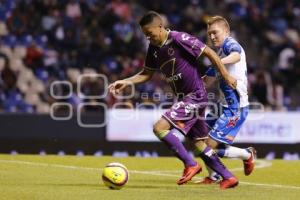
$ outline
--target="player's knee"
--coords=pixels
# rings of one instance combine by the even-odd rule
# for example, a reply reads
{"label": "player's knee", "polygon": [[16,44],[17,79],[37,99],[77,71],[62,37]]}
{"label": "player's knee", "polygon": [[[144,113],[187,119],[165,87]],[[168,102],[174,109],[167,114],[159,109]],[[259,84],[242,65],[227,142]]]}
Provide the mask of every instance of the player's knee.
{"label": "player's knee", "polygon": [[161,139],[168,133],[171,127],[170,123],[166,120],[163,118],[162,118],[156,122],[153,126],[153,131],[156,136]]}
{"label": "player's knee", "polygon": [[161,129],[158,122],[156,122],[153,126],[153,133],[157,136],[158,136],[161,130]]}
{"label": "player's knee", "polygon": [[219,143],[213,139],[212,138],[208,138],[208,140],[206,142],[207,145],[214,149],[216,149]]}
{"label": "player's knee", "polygon": [[160,139],[162,139],[165,134],[165,133],[169,131],[166,127],[162,126],[162,124],[158,122],[156,122],[153,126],[153,132],[157,138],[158,137]]}

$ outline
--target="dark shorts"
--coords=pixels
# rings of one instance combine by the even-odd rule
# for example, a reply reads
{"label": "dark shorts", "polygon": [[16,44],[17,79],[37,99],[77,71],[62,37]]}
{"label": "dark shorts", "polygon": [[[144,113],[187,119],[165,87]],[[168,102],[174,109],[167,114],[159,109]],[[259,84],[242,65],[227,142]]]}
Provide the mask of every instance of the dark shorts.
{"label": "dark shorts", "polygon": [[203,139],[208,137],[208,130],[207,126],[205,122],[205,109],[207,105],[207,98],[205,93],[204,95],[198,94],[191,94],[186,96],[180,101],[174,104],[171,109],[170,109],[162,115],[176,128],[187,137],[193,140]]}

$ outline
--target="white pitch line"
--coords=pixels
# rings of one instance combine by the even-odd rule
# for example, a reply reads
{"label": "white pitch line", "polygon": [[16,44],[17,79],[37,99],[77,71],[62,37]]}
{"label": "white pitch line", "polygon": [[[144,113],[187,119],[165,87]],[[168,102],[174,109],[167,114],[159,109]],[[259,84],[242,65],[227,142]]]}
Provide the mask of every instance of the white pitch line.
{"label": "white pitch line", "polygon": [[[270,167],[272,166],[272,163],[264,160],[255,160],[255,169],[258,169]],[[230,171],[242,171],[245,169],[243,168],[232,168],[234,169],[230,169]]]}
{"label": "white pitch line", "polygon": [[[26,161],[10,160],[0,160],[0,163],[8,163],[26,165],[34,166],[49,167],[54,167],[67,169],[78,170],[79,170],[100,171],[104,169],[102,168],[98,168],[84,167],[67,165],[55,164],[48,163],[30,162]],[[278,188],[293,189],[300,189],[300,187],[298,186],[283,185],[275,184],[253,183],[249,182],[240,182],[240,183],[248,185],[249,185]],[[178,175],[168,174],[163,173],[163,171],[148,171],[130,170],[130,173],[144,174],[148,175],[161,176],[174,177],[178,177]],[[265,161],[255,161],[262,164],[256,166],[256,168],[261,168],[268,167],[272,165],[272,163]],[[243,169],[241,168],[233,168],[235,169],[231,169],[231,171],[237,171]]]}
{"label": "white pitch line", "polygon": [[7,163],[20,164],[34,166],[51,167],[63,168],[67,169],[82,170],[99,171],[103,169],[104,168],[92,168],[88,167],[72,166],[68,165],[54,164],[48,163],[32,162],[25,161],[11,160],[0,160],[0,163]]}
{"label": "white pitch line", "polygon": [[[47,163],[31,162],[26,161],[8,160],[0,160],[0,162],[4,163],[8,163],[21,164],[34,166],[51,167],[63,168],[68,169],[79,170],[83,170],[100,171],[104,169],[102,168],[95,168],[85,167],[75,166],[56,164]],[[179,175],[167,174],[165,173],[179,173],[182,171],[176,170],[156,170],[146,171],[134,170],[130,170],[131,174],[132,173],[161,176],[176,177]],[[268,167],[272,165],[272,163],[265,161],[255,161],[259,164],[256,165],[256,169],[259,168],[263,168]],[[244,169],[242,168],[232,168],[234,169],[230,169],[230,171],[240,171]]]}
{"label": "white pitch line", "polygon": [[[261,160],[256,160],[255,163],[255,169],[266,168],[272,166],[272,163],[267,161]],[[159,173],[180,173],[183,171],[181,170],[154,170],[150,172]],[[230,171],[242,171],[245,169],[243,168],[231,168]]]}
{"label": "white pitch line", "polygon": [[285,185],[273,184],[256,183],[247,182],[243,182],[239,181],[239,183],[240,183],[248,185],[260,186],[267,187],[279,188],[290,189],[300,189],[300,187],[298,186]]}
{"label": "white pitch line", "polygon": [[[104,169],[102,168],[97,168],[85,167],[75,166],[56,164],[47,163],[33,162],[24,161],[12,160],[0,160],[0,163],[9,163],[25,165],[35,166],[48,167],[52,167],[68,169],[77,170],[84,170],[95,171],[99,171],[99,172]],[[177,175],[168,174],[164,174],[161,170],[161,172],[153,171],[144,171],[134,170],[130,170],[129,169],[130,173],[143,174],[149,175],[164,176],[173,177],[177,177]]]}

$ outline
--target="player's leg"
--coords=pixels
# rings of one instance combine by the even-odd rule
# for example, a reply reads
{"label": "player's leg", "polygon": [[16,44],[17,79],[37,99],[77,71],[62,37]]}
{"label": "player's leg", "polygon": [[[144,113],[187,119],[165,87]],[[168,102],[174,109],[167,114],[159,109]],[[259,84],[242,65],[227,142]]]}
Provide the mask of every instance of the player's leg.
{"label": "player's leg", "polygon": [[153,130],[155,135],[169,147],[175,154],[184,164],[186,166],[194,166],[197,164],[196,163],[190,154],[189,154],[184,146],[177,136],[174,134],[175,128],[172,128],[172,125],[163,117],[155,123]]}
{"label": "player's leg", "polygon": [[[244,149],[231,146],[221,143],[214,149],[217,153],[219,157],[224,158],[222,157],[235,158],[240,158],[243,160],[244,168],[244,174],[246,175],[250,175],[254,169],[254,159],[256,156],[256,150],[252,147],[251,147]],[[210,168],[210,167],[206,166],[208,172],[208,176],[203,179],[200,183],[203,184],[211,184],[220,182],[220,175]],[[210,147],[215,147],[217,146],[212,144],[216,144],[216,141],[210,138],[206,141]]]}
{"label": "player's leg", "polygon": [[[219,157],[224,158],[222,157],[231,158],[238,158],[242,160],[244,165],[244,174],[247,176],[251,174],[254,169],[254,161],[256,157],[256,150],[252,147],[244,148],[240,148],[236,147],[223,143],[219,143],[218,145],[214,147],[214,148],[217,153]],[[218,181],[216,173],[209,169],[208,168],[209,175],[207,179],[211,180],[215,180],[212,182],[216,182]],[[212,147],[215,146],[210,144],[216,142],[214,139],[210,138],[207,140],[207,144]],[[209,181],[206,180],[202,182],[205,184],[209,184]]]}
{"label": "player's leg", "polygon": [[[246,118],[248,114],[248,107],[242,108],[240,112],[235,113],[230,110],[225,108],[224,112],[216,122],[214,127],[209,133],[209,139],[207,140],[207,144],[216,150],[219,156],[220,157],[235,158],[239,158],[243,160],[244,164],[244,169],[245,175],[249,175],[253,171],[254,167],[254,158],[256,155],[256,151],[253,147],[245,149],[231,146],[237,134]],[[213,173],[212,176],[213,178]]]}
{"label": "player's leg", "polygon": [[220,188],[224,189],[238,185],[238,181],[231,172],[228,171],[228,170],[223,164],[213,149],[205,143],[205,139],[207,138],[208,133],[208,129],[205,123],[204,118],[204,110],[200,110],[199,113],[200,114],[197,121],[191,129],[189,133],[188,132],[188,137],[193,141],[194,147],[194,151],[196,156],[200,156],[207,166],[221,175],[224,181],[229,181],[230,184],[225,186],[224,188],[221,184]]}
{"label": "player's leg", "polygon": [[195,145],[195,155],[199,155],[208,167],[221,176],[223,179],[220,184],[220,189],[225,189],[234,187],[238,185],[238,179],[226,168],[213,149],[204,142],[203,140],[199,140],[194,143]]}
{"label": "player's leg", "polygon": [[255,148],[251,147],[245,148],[240,148],[224,144],[220,144],[217,149],[218,155],[221,157],[234,158],[238,158],[242,160],[243,161],[244,169],[244,174],[247,176],[251,174],[254,169],[254,162],[257,154]]}
{"label": "player's leg", "polygon": [[[175,128],[180,131],[183,135],[187,136],[187,134],[193,126],[197,120],[197,115],[198,107],[200,107],[204,110],[206,100],[202,93],[200,95],[198,94],[189,95],[185,96],[182,100],[174,104],[170,110],[163,114],[163,123],[166,120]],[[181,178],[177,183],[182,184],[192,179],[193,176],[200,172],[202,168],[197,162],[193,163],[190,160],[187,165],[185,160],[185,168],[183,174]],[[161,131],[155,130],[158,134],[158,135],[163,141],[167,141],[167,140],[162,137],[166,134],[163,129],[159,128]],[[189,158],[191,160],[188,156],[189,154],[185,151],[187,153],[180,153],[181,157]],[[179,144],[180,141],[176,138],[179,142],[177,144],[179,149],[179,145],[184,149],[185,149],[182,143]],[[201,102],[204,101],[203,106],[198,102]],[[173,147],[175,152],[177,150]],[[155,124],[159,126],[159,123]]]}
{"label": "player's leg", "polygon": [[182,143],[176,135],[174,134],[175,128],[172,128],[172,126],[169,121],[167,121],[163,116],[160,120],[155,123],[153,130],[156,136],[168,146],[168,147],[176,156],[178,158],[184,163],[185,168],[182,176],[177,182],[178,185],[185,183],[190,180],[195,174],[199,173],[202,169],[201,167],[193,158],[188,152]]}
{"label": "player's leg", "polygon": [[[202,180],[197,183],[204,184],[211,184],[220,182],[222,179],[223,178],[209,167],[206,164],[205,166],[207,170],[209,175]],[[207,114],[205,118],[205,121],[209,129],[210,131],[214,125],[219,117],[218,113],[215,113],[211,112]],[[217,146],[217,144],[210,144],[209,146],[213,148],[215,147],[213,146]]]}
{"label": "player's leg", "polygon": [[[203,180],[198,183],[202,184],[208,184],[219,183],[222,179],[222,177],[211,168],[207,165],[206,164],[206,168],[208,172],[208,176],[203,179]],[[211,138],[209,138],[206,140],[206,144],[211,147],[211,148],[215,150],[219,143],[214,140],[211,140]],[[216,151],[215,151],[216,153],[218,152]]]}
{"label": "player's leg", "polygon": [[223,134],[217,134],[211,133],[210,141],[208,143],[213,140],[220,142],[215,149],[216,149],[220,157],[234,158],[238,158],[243,160],[244,166],[244,171],[245,175],[250,175],[254,168],[254,160],[256,156],[256,151],[253,147],[245,148],[240,148],[231,146],[237,134],[245,121],[249,111],[247,106],[240,109],[237,113],[231,112],[227,109],[224,110],[224,113],[227,118],[224,122],[223,125],[219,124],[218,125],[219,132]]}
{"label": "player's leg", "polygon": [[222,157],[233,158],[237,158],[242,160],[243,161],[244,169],[244,173],[246,176],[250,175],[253,171],[255,166],[254,161],[255,163],[256,155],[257,153],[255,148],[253,147],[244,148],[240,148],[222,143],[220,143],[217,148],[216,150],[219,156],[219,157],[224,158]]}
{"label": "player's leg", "polygon": [[240,148],[229,145],[222,143],[220,143],[216,149],[217,152],[219,156],[223,158],[223,157],[232,158],[238,158],[244,160],[246,160],[250,158],[251,156],[251,151],[247,150],[249,149]]}
{"label": "player's leg", "polygon": [[[215,139],[210,136],[207,140],[206,143],[216,151],[219,157],[224,158],[222,157],[233,158],[239,158],[243,160],[246,160],[251,157],[249,156],[251,155],[247,149],[244,149],[232,146],[227,143],[228,142],[223,141],[224,139],[220,137],[216,136],[218,137],[218,141]],[[220,141],[222,140],[223,142]],[[212,134],[211,132],[210,134]]]}

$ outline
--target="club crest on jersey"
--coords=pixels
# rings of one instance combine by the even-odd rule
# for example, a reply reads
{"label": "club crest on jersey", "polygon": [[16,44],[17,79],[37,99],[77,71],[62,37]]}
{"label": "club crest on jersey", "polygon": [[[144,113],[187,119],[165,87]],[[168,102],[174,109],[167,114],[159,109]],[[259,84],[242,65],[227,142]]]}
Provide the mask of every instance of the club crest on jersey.
{"label": "club crest on jersey", "polygon": [[168,54],[169,56],[173,56],[175,51],[174,50],[171,46],[169,49],[168,47]]}

